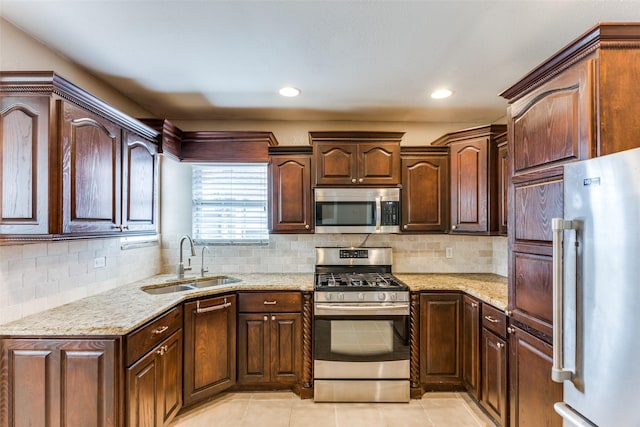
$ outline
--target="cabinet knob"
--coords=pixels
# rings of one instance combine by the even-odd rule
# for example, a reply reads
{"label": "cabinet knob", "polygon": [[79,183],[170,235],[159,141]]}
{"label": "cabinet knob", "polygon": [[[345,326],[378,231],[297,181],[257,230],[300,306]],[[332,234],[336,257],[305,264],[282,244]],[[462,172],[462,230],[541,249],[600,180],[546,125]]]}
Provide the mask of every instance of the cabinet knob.
{"label": "cabinet knob", "polygon": [[264,315],[263,320],[263,321],[267,322],[265,321],[268,321],[268,316],[266,315]]}
{"label": "cabinet knob", "polygon": [[354,177],[351,181],[352,183],[356,183],[356,179]]}
{"label": "cabinet knob", "polygon": [[514,334],[515,332],[515,328],[514,328],[510,326],[507,328],[507,332],[510,334]]}
{"label": "cabinet knob", "polygon": [[311,229],[310,228],[309,224],[305,224],[304,228],[307,230]]}
{"label": "cabinet knob", "polygon": [[361,178],[357,181],[361,183],[365,180],[362,178]]}
{"label": "cabinet knob", "polygon": [[497,346],[499,349],[503,349],[505,346],[505,344],[500,342],[498,344],[497,342]]}
{"label": "cabinet knob", "polygon": [[275,321],[276,320],[276,316],[274,315],[272,315],[271,318],[272,321]]}
{"label": "cabinet knob", "polygon": [[472,308],[476,308],[478,307],[478,303],[472,302],[471,305]]}
{"label": "cabinet knob", "polygon": [[457,228],[457,225],[452,225],[451,229],[454,230],[458,229]]}
{"label": "cabinet knob", "polygon": [[405,224],[403,227],[405,230],[408,229],[408,225]]}

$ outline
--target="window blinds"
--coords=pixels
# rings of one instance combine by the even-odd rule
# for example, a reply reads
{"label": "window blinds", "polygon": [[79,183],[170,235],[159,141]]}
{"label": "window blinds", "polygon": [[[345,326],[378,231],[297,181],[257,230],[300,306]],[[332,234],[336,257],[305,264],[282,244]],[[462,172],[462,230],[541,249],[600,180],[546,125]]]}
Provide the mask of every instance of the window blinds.
{"label": "window blinds", "polygon": [[194,165],[192,176],[193,203],[192,208],[192,235],[195,240],[213,243],[265,243],[268,239],[268,220],[267,201],[268,197],[267,176],[267,164],[255,164],[229,163],[231,164],[220,164]]}

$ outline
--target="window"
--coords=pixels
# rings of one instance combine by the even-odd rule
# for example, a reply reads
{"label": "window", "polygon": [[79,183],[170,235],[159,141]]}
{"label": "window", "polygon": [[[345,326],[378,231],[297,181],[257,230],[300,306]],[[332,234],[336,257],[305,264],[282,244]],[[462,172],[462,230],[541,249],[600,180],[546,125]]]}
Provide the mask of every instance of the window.
{"label": "window", "polygon": [[267,178],[267,164],[225,163],[194,165],[192,175],[193,204],[192,209],[192,233],[194,240],[209,243],[264,243],[268,241]]}

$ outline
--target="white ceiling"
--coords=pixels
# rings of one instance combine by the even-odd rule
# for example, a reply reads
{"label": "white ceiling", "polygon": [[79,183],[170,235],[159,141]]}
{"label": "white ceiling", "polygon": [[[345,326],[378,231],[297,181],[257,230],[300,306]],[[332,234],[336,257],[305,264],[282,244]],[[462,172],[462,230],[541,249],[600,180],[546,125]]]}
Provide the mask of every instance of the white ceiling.
{"label": "white ceiling", "polygon": [[[0,14],[28,33],[94,73],[157,116],[173,119],[321,120],[452,122],[492,123],[505,115],[506,103],[498,94],[596,23],[610,21],[640,21],[640,2],[636,0],[589,1],[585,0],[527,1],[516,0],[380,1],[298,1],[98,0],[0,0]],[[430,91],[441,86],[451,87],[455,93],[450,99],[437,101],[429,98]],[[294,99],[280,97],[276,91],[286,84],[302,89],[302,95]]]}

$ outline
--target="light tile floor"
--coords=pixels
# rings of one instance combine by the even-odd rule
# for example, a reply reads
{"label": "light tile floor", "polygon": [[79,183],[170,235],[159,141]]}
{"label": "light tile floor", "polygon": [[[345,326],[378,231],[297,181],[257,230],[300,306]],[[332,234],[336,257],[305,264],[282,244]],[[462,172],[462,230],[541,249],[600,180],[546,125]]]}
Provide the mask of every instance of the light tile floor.
{"label": "light tile floor", "polygon": [[262,392],[260,393],[227,393],[187,411],[175,418],[169,427],[364,427],[493,427],[494,425],[482,412],[466,393],[426,393],[421,400],[412,400],[408,403],[315,403],[311,400],[302,400],[296,395],[290,392]]}

